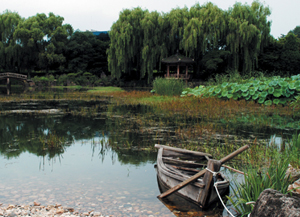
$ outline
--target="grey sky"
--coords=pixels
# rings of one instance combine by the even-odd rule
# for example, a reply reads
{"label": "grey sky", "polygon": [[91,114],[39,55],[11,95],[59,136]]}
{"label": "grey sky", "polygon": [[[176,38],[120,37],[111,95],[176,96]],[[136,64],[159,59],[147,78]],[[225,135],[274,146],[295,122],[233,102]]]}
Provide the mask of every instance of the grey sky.
{"label": "grey sky", "polygon": [[[153,0],[71,0],[0,0],[2,8],[2,12],[8,9],[8,10],[18,12],[20,16],[27,18],[27,17],[36,15],[38,13],[43,13],[47,14],[50,12],[65,18],[65,23],[71,24],[75,30],[78,29],[83,31],[92,29],[102,31],[110,30],[112,24],[118,20],[119,12],[126,8],[131,9],[139,6],[144,9],[148,9],[149,11],[168,12],[177,7],[182,8],[186,6],[189,8],[197,2],[201,5],[209,1],[206,0]],[[272,13],[268,20],[272,20],[271,33],[276,39],[282,34],[286,34],[300,24],[298,16],[298,11],[300,7],[300,0],[267,0],[263,1],[259,1],[270,7]],[[234,0],[211,0],[211,2],[218,6],[220,9],[226,10],[237,2],[252,4],[253,0],[242,0],[238,1]]]}

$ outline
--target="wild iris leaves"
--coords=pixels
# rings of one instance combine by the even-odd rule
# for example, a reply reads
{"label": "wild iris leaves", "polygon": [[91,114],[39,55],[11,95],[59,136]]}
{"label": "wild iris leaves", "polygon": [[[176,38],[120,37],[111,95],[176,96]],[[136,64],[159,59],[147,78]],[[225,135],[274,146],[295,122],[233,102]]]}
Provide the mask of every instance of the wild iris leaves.
{"label": "wild iris leaves", "polygon": [[287,78],[281,78],[280,76],[276,76],[269,78],[263,78],[257,79],[253,78],[237,83],[223,82],[222,84],[210,86],[200,86],[193,89],[188,88],[183,91],[181,96],[193,95],[196,96],[210,97],[212,96],[220,98],[237,100],[244,99],[248,101],[254,101],[261,104],[269,105],[276,104],[280,104],[284,105],[289,102],[293,101],[300,91],[300,74]]}

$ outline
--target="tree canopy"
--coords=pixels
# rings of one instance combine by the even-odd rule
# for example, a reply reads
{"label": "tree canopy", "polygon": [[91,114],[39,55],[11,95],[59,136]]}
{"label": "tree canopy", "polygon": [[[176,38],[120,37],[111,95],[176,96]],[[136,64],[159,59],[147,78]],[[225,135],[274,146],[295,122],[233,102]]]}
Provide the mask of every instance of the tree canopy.
{"label": "tree canopy", "polygon": [[[176,8],[165,14],[161,14],[157,12],[150,12],[137,7],[131,10],[126,9],[121,12],[119,18],[113,25],[110,32],[111,43],[107,53],[108,59],[109,69],[112,75],[118,79],[125,75],[131,76],[136,72],[137,77],[141,79],[145,77],[152,79],[154,69],[160,69],[160,60],[168,56],[172,55],[178,50],[186,55],[195,59],[196,67],[194,71],[197,75],[201,73],[201,69],[216,70],[219,64],[223,64],[224,61],[228,62],[227,67],[246,73],[252,71],[257,66],[258,56],[270,39],[270,29],[271,23],[267,20],[270,13],[269,8],[265,6],[258,1],[254,1],[251,5],[237,3],[226,11],[219,8],[211,2],[201,5],[198,3],[189,9],[185,7],[184,9]],[[208,54],[213,60],[203,57]]]}

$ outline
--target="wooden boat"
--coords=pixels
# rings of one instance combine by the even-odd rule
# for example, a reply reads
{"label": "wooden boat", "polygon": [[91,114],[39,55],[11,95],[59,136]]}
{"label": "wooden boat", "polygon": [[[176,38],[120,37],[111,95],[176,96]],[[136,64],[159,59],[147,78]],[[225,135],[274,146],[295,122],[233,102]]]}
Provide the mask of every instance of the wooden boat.
{"label": "wooden boat", "polygon": [[[176,216],[180,217],[187,216],[191,217],[193,216],[197,217],[202,216],[211,217],[222,216],[223,210],[224,212],[224,207],[219,203],[215,204],[215,203],[210,207],[207,209],[203,209],[198,205],[195,203],[191,201],[186,199],[176,192],[175,193],[168,196],[159,200]],[[158,176],[157,177],[157,182],[160,193],[166,192],[170,188],[167,186],[163,183],[162,182]]]}
{"label": "wooden boat", "polygon": [[[215,160],[211,159],[211,155],[206,153],[192,151],[160,145],[155,145],[155,147],[159,149],[157,157],[157,172],[158,178],[167,188],[173,188],[206,168],[215,169],[214,164],[208,163],[209,162],[214,162]],[[216,169],[214,171],[218,172],[214,179],[212,172],[206,170],[203,176],[201,176],[176,192],[178,194],[184,198],[194,203],[201,208],[206,208],[215,202],[219,200],[216,190],[214,186],[214,182],[218,181],[217,188],[221,197],[229,192],[229,181],[225,176]]]}

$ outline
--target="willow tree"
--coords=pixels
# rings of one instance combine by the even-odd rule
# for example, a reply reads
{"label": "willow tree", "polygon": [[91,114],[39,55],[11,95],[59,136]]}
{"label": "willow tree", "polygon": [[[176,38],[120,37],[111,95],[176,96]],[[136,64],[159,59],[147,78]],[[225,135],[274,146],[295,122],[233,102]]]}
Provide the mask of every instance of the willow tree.
{"label": "willow tree", "polygon": [[144,35],[144,30],[141,21],[149,11],[143,10],[139,7],[131,10],[125,9],[119,14],[119,18],[112,26],[109,32],[110,40],[110,45],[107,51],[108,57],[108,68],[111,73],[112,77],[119,79],[122,75],[126,74],[132,77],[139,77],[135,72],[140,72],[142,51]]}
{"label": "willow tree", "polygon": [[189,15],[189,19],[186,23],[185,27],[182,41],[182,45],[184,49],[189,56],[194,58],[196,63],[197,67],[196,71],[199,72],[200,68],[200,62],[204,54],[205,54],[212,50],[220,50],[220,40],[225,37],[226,29],[226,25],[225,12],[212,3],[208,3],[202,6],[198,4],[190,8]]}
{"label": "willow tree", "polygon": [[168,55],[172,55],[179,50],[183,49],[182,45],[182,41],[184,33],[186,23],[188,22],[189,16],[189,12],[187,6],[182,9],[179,8],[173,9],[167,14],[163,17],[164,21],[164,30],[162,33],[163,35],[162,40],[166,45],[168,49]]}
{"label": "willow tree", "polygon": [[226,40],[228,49],[229,49],[232,55],[231,62],[231,67],[236,70],[239,70],[245,73],[252,71],[255,67],[257,62],[258,55],[262,49],[268,41],[270,34],[270,29],[271,23],[266,19],[270,14],[270,10],[258,1],[254,1],[250,6],[246,4],[236,3],[233,8],[229,8],[228,30]]}
{"label": "willow tree", "polygon": [[150,13],[147,12],[141,22],[144,32],[143,36],[144,34],[142,49],[141,70],[140,74],[140,78],[147,77],[147,82],[149,83],[152,81],[154,68],[159,67],[158,64],[162,58],[166,53],[166,47],[164,43],[162,43],[161,36],[162,33],[161,30],[162,25],[160,24],[163,22],[161,14],[155,11]]}

